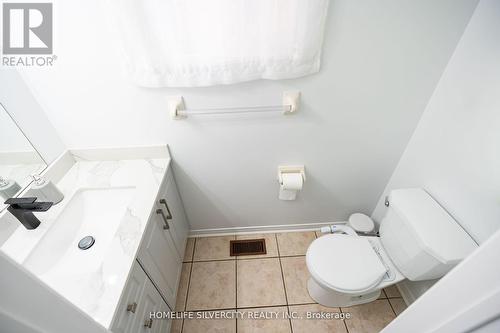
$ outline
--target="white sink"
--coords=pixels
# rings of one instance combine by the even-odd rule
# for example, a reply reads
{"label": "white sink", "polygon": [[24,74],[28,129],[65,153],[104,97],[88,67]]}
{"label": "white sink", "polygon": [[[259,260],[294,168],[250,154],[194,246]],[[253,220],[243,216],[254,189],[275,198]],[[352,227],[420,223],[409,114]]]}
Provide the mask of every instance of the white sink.
{"label": "white sink", "polygon": [[[77,307],[105,328],[109,329],[131,270],[136,263],[137,254],[151,215],[155,207],[155,201],[170,162],[167,147],[103,150],[97,149],[83,150],[75,154],[67,151],[44,171],[44,176],[52,181],[65,196],[63,201],[44,212],[34,212],[41,222],[37,229],[28,230],[11,214],[5,211],[0,214],[0,254],[6,255],[29,271],[49,288]],[[92,236],[95,240],[93,246],[85,250],[79,249],[78,244],[85,236]]]}
{"label": "white sink", "polygon": [[[53,224],[33,249],[23,263],[27,268],[50,284],[50,280],[59,280],[64,276],[70,274],[74,276],[80,274],[85,275],[88,271],[93,271],[101,264],[117,230],[127,211],[127,207],[133,199],[135,187],[113,187],[109,188],[81,188],[77,190],[56,218]],[[94,245],[85,251],[78,248],[79,241],[85,236],[93,236],[95,241]],[[43,220],[43,214],[36,214],[39,218]]]}

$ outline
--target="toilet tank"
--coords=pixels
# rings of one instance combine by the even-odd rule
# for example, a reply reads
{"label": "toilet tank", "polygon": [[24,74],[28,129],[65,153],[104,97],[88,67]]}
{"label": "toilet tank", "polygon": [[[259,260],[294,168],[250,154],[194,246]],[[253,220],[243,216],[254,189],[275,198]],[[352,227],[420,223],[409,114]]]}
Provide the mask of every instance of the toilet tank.
{"label": "toilet tank", "polygon": [[380,229],[381,243],[391,259],[401,273],[407,278],[414,281],[440,278],[474,250],[478,246],[458,223],[424,190],[416,189],[402,189],[394,190],[390,193],[389,200],[390,204],[386,214],[381,222]]}

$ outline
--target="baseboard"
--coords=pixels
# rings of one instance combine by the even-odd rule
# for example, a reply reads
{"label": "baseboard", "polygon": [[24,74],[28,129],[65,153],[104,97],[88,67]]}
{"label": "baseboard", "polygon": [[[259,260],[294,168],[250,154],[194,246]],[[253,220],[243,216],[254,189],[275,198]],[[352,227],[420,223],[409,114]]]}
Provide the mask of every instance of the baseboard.
{"label": "baseboard", "polygon": [[302,224],[298,224],[263,226],[239,227],[221,228],[205,229],[201,229],[191,230],[189,235],[190,237],[203,236],[213,236],[234,235],[238,234],[261,233],[291,232],[294,231],[318,231],[321,227],[330,225],[335,224],[343,224],[347,223],[342,221],[340,222],[330,222],[320,223]]}
{"label": "baseboard", "polygon": [[396,285],[403,299],[408,306],[414,302],[417,298],[412,292],[405,280]]}

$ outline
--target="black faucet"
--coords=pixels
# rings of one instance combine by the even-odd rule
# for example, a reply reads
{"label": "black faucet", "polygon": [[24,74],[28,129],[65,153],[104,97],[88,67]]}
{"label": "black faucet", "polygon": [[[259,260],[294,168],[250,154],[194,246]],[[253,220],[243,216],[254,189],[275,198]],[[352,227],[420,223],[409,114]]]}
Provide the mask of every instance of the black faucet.
{"label": "black faucet", "polygon": [[43,212],[48,210],[53,204],[52,202],[34,202],[38,199],[35,197],[27,197],[25,198],[10,198],[3,203],[10,205],[7,209],[10,213],[14,215],[23,225],[27,229],[31,230],[36,228],[40,225],[40,221],[32,212]]}

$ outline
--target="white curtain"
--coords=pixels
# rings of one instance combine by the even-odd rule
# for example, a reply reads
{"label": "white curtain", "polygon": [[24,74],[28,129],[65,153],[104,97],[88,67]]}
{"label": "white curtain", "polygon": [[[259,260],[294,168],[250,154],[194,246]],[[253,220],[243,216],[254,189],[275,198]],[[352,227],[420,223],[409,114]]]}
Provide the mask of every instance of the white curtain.
{"label": "white curtain", "polygon": [[123,47],[123,56],[127,72],[138,85],[152,87],[187,87],[226,84],[259,79],[283,79],[294,78],[317,72],[320,67],[320,58],[325,19],[329,0],[125,0],[109,0],[120,43]]}

